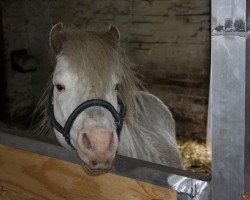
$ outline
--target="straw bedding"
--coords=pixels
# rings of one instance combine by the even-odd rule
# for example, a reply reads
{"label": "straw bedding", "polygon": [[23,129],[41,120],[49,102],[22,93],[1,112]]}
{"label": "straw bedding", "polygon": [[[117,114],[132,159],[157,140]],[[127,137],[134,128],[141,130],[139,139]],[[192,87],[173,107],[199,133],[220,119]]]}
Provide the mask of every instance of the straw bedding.
{"label": "straw bedding", "polygon": [[211,156],[206,149],[206,143],[202,141],[197,141],[199,140],[183,137],[179,137],[178,136],[177,141],[183,160],[183,164],[186,170],[201,174],[207,174],[207,175],[211,173]]}

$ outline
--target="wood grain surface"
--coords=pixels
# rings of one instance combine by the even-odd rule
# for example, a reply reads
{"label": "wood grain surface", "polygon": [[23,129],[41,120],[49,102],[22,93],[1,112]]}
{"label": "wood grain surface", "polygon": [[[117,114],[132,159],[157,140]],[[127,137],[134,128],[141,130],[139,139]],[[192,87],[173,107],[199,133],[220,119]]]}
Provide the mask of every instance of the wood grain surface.
{"label": "wood grain surface", "polygon": [[94,177],[86,175],[80,165],[74,164],[53,158],[25,151],[17,149],[4,145],[0,145],[0,200],[79,200],[83,199],[90,200],[158,200],[177,200],[177,195],[175,191],[143,182],[128,178],[109,173],[104,175]]}

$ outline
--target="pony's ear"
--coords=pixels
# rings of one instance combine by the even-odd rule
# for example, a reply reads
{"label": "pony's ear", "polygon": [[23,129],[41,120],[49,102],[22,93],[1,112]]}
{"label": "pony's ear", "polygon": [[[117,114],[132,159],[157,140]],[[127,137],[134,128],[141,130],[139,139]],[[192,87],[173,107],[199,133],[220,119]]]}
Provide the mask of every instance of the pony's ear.
{"label": "pony's ear", "polygon": [[53,26],[50,32],[50,36],[49,39],[50,45],[52,49],[56,55],[60,53],[62,49],[63,45],[63,43],[65,36],[64,38],[63,23],[61,22],[59,22]]}
{"label": "pony's ear", "polygon": [[111,24],[110,26],[109,24],[108,31],[105,32],[105,34],[111,42],[114,47],[118,47],[120,43],[120,33],[117,27]]}

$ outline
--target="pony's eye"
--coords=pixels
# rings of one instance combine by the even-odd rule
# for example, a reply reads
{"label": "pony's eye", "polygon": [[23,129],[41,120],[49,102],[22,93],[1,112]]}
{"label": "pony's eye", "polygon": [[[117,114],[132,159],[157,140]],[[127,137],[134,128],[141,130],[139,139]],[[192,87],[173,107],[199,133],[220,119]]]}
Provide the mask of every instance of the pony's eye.
{"label": "pony's eye", "polygon": [[117,92],[120,88],[120,85],[118,84],[116,84],[115,89]]}
{"label": "pony's eye", "polygon": [[55,85],[58,91],[66,90],[65,89],[65,87],[64,86],[60,84],[57,84]]}

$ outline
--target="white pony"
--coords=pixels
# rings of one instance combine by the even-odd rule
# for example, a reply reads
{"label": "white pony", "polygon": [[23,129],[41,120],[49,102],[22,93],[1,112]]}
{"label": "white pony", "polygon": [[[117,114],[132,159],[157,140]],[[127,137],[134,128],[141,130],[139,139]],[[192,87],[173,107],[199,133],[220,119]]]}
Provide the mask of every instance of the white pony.
{"label": "white pony", "polygon": [[111,169],[113,160],[116,154],[118,154],[143,160],[178,168],[182,168],[182,162],[176,141],[175,130],[175,123],[169,109],[165,106],[161,100],[148,92],[140,91],[141,86],[133,71],[134,66],[119,48],[120,35],[118,29],[111,24],[106,32],[82,32],[66,30],[61,22],[53,26],[50,33],[50,45],[56,57],[56,64],[51,87],[48,97],[47,110],[57,139],[63,147],[76,149],[82,161],[86,172],[90,174],[106,172]]}

